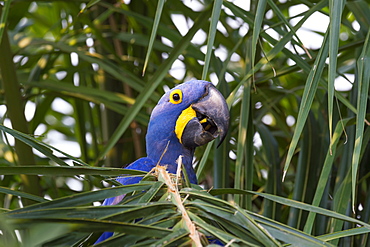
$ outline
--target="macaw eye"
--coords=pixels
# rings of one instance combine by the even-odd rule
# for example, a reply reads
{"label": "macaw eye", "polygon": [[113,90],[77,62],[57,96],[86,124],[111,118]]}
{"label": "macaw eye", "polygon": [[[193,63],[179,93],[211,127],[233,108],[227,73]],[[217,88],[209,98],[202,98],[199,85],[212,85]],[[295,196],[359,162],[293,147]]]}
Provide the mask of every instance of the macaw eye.
{"label": "macaw eye", "polygon": [[179,89],[175,89],[177,90],[174,90],[171,92],[169,101],[174,104],[178,104],[182,102],[182,91]]}
{"label": "macaw eye", "polygon": [[179,101],[180,99],[180,95],[176,93],[176,95],[175,93],[172,97],[174,101]]}

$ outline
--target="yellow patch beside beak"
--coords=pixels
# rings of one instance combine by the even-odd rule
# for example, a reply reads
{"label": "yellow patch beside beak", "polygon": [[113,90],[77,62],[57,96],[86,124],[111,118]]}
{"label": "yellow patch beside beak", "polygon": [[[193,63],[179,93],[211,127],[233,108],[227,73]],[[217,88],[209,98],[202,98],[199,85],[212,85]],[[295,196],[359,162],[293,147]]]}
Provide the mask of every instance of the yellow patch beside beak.
{"label": "yellow patch beside beak", "polygon": [[191,106],[182,111],[176,122],[175,131],[175,133],[181,144],[182,142],[182,135],[185,128],[188,123],[191,119],[196,118],[196,113]]}

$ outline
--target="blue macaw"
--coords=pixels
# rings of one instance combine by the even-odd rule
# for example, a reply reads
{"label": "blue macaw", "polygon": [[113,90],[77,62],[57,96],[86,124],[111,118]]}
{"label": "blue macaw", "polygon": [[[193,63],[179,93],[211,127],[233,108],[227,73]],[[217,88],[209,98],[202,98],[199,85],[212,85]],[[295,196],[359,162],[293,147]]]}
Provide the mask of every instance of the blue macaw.
{"label": "blue macaw", "polygon": [[[192,80],[177,86],[164,94],[152,112],[149,123],[146,138],[146,145],[147,157],[139,158],[125,168],[150,172],[157,164],[167,167],[168,172],[175,174],[177,169],[177,158],[182,155],[182,161],[188,176],[191,183],[197,184],[197,180],[195,172],[192,165],[194,151],[197,146],[203,145],[211,141],[220,136],[221,144],[227,133],[229,122],[229,111],[225,100],[221,93],[209,82],[201,80]],[[121,177],[116,180],[124,185],[133,184],[138,183],[143,177]],[[114,205],[119,203],[124,197],[124,195],[105,199],[102,205]],[[104,232],[96,242],[96,244],[112,236],[113,232]]]}

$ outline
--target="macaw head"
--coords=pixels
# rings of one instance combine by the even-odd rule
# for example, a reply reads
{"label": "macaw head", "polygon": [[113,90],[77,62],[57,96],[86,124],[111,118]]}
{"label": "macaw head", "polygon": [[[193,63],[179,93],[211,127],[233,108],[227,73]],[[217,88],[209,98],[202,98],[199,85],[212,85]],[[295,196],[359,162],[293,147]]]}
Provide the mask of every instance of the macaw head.
{"label": "macaw head", "polygon": [[146,137],[147,155],[156,163],[167,166],[168,171],[172,173],[176,172],[177,165],[176,161],[180,155],[184,156],[182,160],[184,164],[191,182],[196,184],[197,180],[192,165],[192,161],[195,148],[205,144],[213,140],[219,136],[222,142],[227,133],[229,122],[229,111],[225,100],[221,93],[209,82],[198,80],[193,80],[177,86],[164,94],[152,112]]}

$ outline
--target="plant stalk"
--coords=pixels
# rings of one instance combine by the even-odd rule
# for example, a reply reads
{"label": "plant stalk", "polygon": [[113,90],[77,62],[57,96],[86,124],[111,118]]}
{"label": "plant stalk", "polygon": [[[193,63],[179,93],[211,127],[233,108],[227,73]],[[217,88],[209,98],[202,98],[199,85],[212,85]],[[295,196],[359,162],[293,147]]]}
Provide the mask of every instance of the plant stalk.
{"label": "plant stalk", "polygon": [[[0,69],[1,81],[3,85],[4,93],[7,109],[8,116],[12,124],[12,128],[24,133],[28,133],[28,125],[24,114],[25,110],[25,105],[21,94],[20,87],[17,79],[15,67],[13,61],[13,57],[6,28],[5,28],[2,39],[0,43]],[[35,163],[34,155],[31,147],[20,141],[15,138],[15,150],[18,160],[17,164],[21,166],[26,165],[34,165]],[[34,175],[30,176],[21,174],[20,176],[22,181],[24,192],[40,196],[41,192],[38,181],[38,177]],[[35,203],[33,201],[26,199],[22,200],[24,206]]]}

